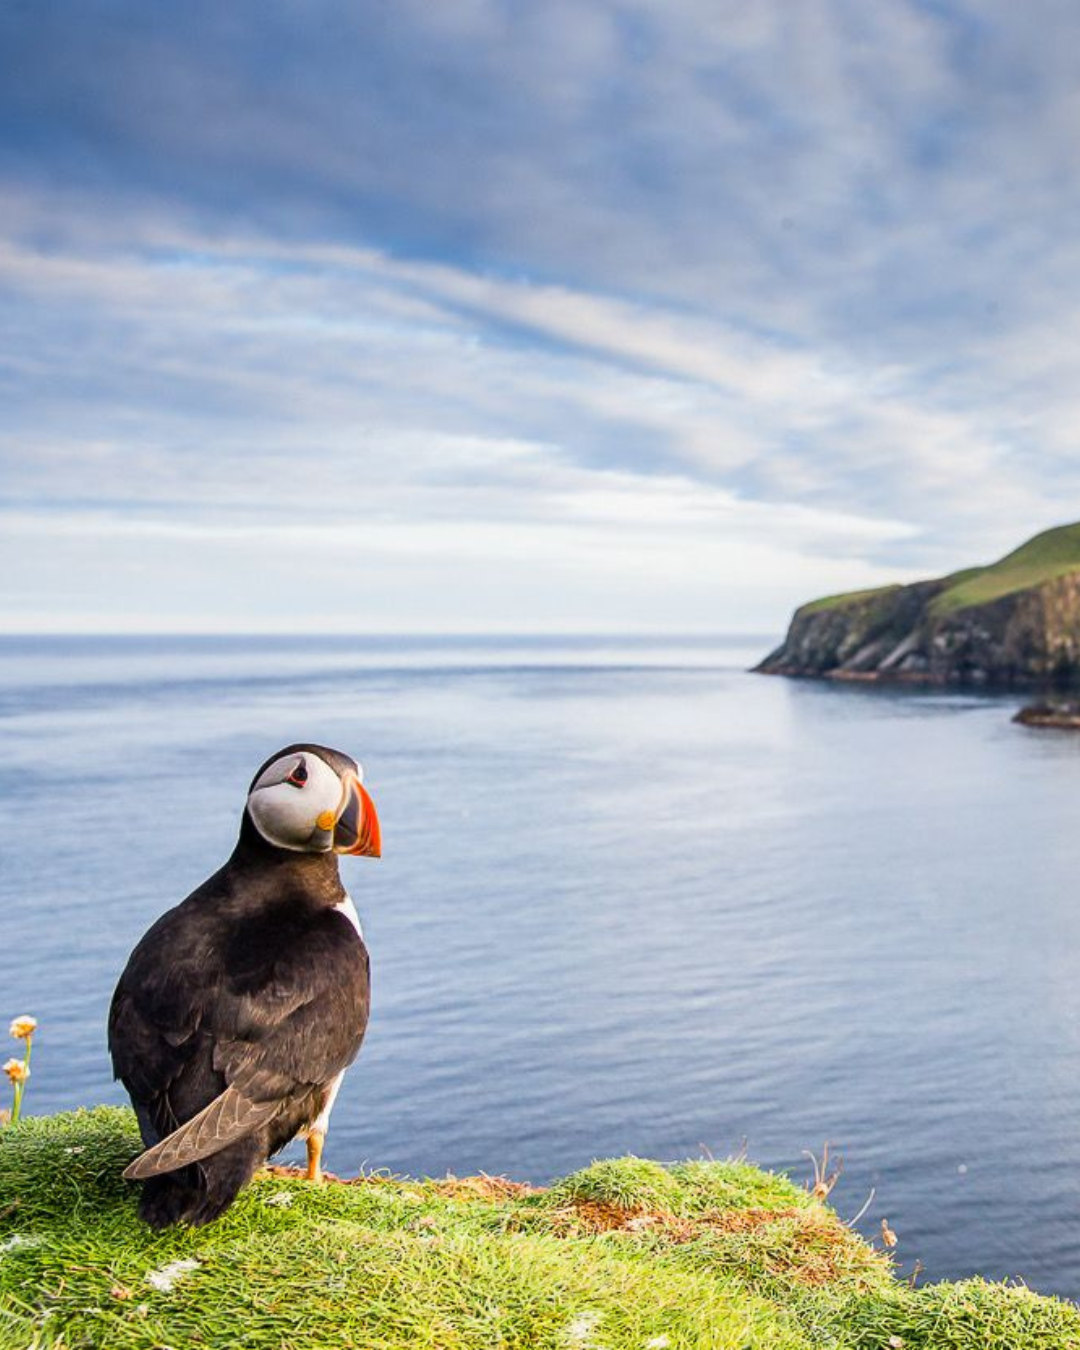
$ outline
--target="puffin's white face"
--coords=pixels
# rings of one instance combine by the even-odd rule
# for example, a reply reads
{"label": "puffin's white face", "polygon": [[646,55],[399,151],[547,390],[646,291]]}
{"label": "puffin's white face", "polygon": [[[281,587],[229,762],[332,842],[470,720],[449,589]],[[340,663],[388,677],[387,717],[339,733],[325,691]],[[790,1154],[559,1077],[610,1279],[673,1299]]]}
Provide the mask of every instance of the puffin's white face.
{"label": "puffin's white face", "polygon": [[278,757],[259,775],[248,796],[247,809],[259,833],[271,844],[291,851],[352,853],[380,856],[380,832],[374,805],[361,783],[362,768],[340,775],[315,752],[306,749]]}

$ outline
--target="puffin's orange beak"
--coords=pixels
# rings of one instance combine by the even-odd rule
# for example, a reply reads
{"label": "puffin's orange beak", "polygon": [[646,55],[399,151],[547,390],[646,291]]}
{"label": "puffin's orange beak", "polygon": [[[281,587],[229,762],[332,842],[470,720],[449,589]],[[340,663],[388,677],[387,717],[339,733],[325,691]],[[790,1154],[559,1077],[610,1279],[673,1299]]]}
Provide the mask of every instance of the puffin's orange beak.
{"label": "puffin's orange beak", "polygon": [[358,779],[350,774],[345,781],[345,801],[334,827],[332,850],[336,853],[377,857],[381,857],[381,834],[377,814],[372,799]]}

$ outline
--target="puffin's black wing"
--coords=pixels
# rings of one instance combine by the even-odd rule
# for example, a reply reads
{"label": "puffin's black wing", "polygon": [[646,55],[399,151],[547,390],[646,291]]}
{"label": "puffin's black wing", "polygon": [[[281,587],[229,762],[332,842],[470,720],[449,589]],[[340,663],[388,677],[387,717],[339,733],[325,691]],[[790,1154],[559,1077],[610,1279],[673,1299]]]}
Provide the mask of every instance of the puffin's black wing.
{"label": "puffin's black wing", "polygon": [[[366,948],[345,916],[326,906],[313,910],[288,904],[231,924],[222,944],[199,973],[190,970],[185,996],[177,989],[174,968],[158,966],[156,986],[142,968],[154,953],[135,951],[115,996],[109,1034],[118,1076],[149,1089],[156,1133],[168,1135],[134,1162],[124,1175],[143,1177],[175,1169],[216,1152],[265,1123],[291,1103],[333,1080],[357,1055],[366,1027],[369,1005],[369,972]],[[133,1031],[134,1052],[150,1043],[152,1063],[131,1064],[131,1051],[118,1045],[125,1031]],[[191,1102],[188,1080],[197,1076],[202,1087],[198,1113],[177,1104],[179,1097]],[[162,933],[169,949],[178,934]]]}
{"label": "puffin's black wing", "polygon": [[108,1041],[114,1074],[128,1088],[147,1146],[173,1130],[226,1086],[212,1066],[213,1009],[218,1005],[225,972],[220,958],[219,925],[213,921],[213,909],[221,896],[220,873],[155,922],[133,950],[116,987],[109,1012]]}
{"label": "puffin's black wing", "polygon": [[[213,1056],[214,1065],[232,1085],[254,1101],[285,1097],[302,1085],[326,1084],[351,1063],[360,1049],[369,1014],[370,995],[368,951],[345,915],[325,907],[293,934],[268,934],[266,920],[259,920],[258,939],[274,954],[271,962],[262,960],[258,951],[246,948],[246,963],[237,958],[230,962],[230,979],[222,999]],[[297,927],[288,916],[284,923]]]}

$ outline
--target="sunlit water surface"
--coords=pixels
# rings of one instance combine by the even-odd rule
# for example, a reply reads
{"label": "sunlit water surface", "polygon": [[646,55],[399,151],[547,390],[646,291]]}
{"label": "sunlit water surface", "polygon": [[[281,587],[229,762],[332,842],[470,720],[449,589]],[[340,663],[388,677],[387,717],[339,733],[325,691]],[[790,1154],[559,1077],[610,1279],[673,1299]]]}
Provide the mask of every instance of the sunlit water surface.
{"label": "sunlit water surface", "polygon": [[1012,700],[793,682],[744,673],[769,642],[712,642],[305,639],[8,639],[0,643],[2,1018],[29,1012],[41,1021],[27,1106],[38,1113],[124,1097],[110,1079],[103,1029],[110,992],[130,948],[151,920],[214,870],[231,849],[250,772],[276,747],[293,740],[325,741],[362,758],[383,825],[384,858],[342,862],[373,952],[374,1010],[367,1041],[336,1105],[327,1163],[345,1174],[363,1165],[416,1174],[487,1171],[541,1182],[600,1157],[630,1152],[665,1159],[737,1152],[806,1179],[808,1151],[829,1140],[846,1164],[833,1201],[848,1218],[876,1191],[861,1228],[873,1235],[887,1216],[907,1270],[920,1258],[931,1277],[1019,1275],[1044,1290],[1080,1296],[1080,740],[1011,725]]}

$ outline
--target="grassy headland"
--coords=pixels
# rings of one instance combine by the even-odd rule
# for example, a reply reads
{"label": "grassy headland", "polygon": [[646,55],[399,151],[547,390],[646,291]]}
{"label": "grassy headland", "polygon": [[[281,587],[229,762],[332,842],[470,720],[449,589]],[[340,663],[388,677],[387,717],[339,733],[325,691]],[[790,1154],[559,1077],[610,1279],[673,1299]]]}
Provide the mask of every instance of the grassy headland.
{"label": "grassy headland", "polygon": [[322,1347],[554,1347],[656,1350],[848,1348],[852,1350],[1055,1350],[1080,1346],[1080,1310],[1024,1289],[977,1280],[913,1288],[893,1275],[888,1258],[844,1226],[828,1207],[791,1182],[739,1162],[695,1161],[669,1166],[632,1158],[596,1163],[543,1191],[492,1178],[430,1181],[368,1177],[319,1189],[282,1174],[259,1178],[221,1221],[202,1230],[153,1233],[135,1217],[134,1188],[120,1180],[120,1170],[139,1148],[132,1116],[126,1110],[100,1108],[51,1118],[32,1118],[0,1133],[0,1347],[143,1349],[200,1346],[318,1350]]}
{"label": "grassy headland", "polygon": [[1080,685],[1080,522],[1044,531],[994,563],[915,582],[825,596],[802,604],[795,612],[783,642],[755,668],[766,673],[846,680],[899,680],[944,685],[1075,688]]}
{"label": "grassy headland", "polygon": [[931,602],[931,611],[939,615],[981,604],[1030,588],[1080,569],[1080,522],[1044,531],[990,566],[970,569],[951,577],[949,586]]}
{"label": "grassy headland", "polygon": [[[1043,532],[991,565],[970,567],[951,574],[940,581],[942,588],[929,605],[930,612],[937,615],[987,603],[1006,595],[1016,593],[1080,569],[1080,523],[1072,523]],[[820,597],[803,605],[800,612],[808,614],[865,602],[876,596],[883,596],[901,590],[898,584]]]}

